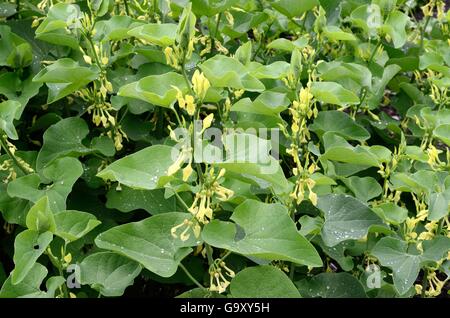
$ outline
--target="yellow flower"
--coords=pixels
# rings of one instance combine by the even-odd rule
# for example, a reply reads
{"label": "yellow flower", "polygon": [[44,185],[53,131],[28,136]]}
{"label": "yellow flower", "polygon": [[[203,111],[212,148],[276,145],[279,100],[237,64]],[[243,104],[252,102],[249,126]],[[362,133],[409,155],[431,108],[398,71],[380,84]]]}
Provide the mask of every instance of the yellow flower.
{"label": "yellow flower", "polygon": [[177,87],[172,85],[172,89],[173,87],[177,92],[176,99],[177,97],[178,104],[180,108],[184,109],[186,105],[186,102],[183,96],[183,94],[181,90]]}
{"label": "yellow flower", "polygon": [[193,75],[192,79],[193,89],[196,95],[200,100],[204,99],[208,90],[210,86],[210,84],[209,80],[205,77],[203,73],[201,73],[197,70],[196,70]]}
{"label": "yellow flower", "polygon": [[433,166],[437,164],[440,164],[439,155],[442,151],[437,149],[437,148],[432,145],[430,145],[427,150],[428,158],[428,164],[431,166]]}
{"label": "yellow flower", "polygon": [[72,261],[72,257],[71,253],[68,253],[68,254],[64,256],[64,261],[68,264]]}
{"label": "yellow flower", "polygon": [[299,100],[301,104],[308,105],[312,99],[313,97],[313,96],[310,92],[310,88],[308,87],[306,88],[302,88],[299,94]]}
{"label": "yellow flower", "polygon": [[170,176],[174,174],[180,169],[182,164],[188,159],[191,159],[191,149],[183,148],[180,152],[179,156],[178,157],[173,164],[169,167],[167,171],[167,175]]}
{"label": "yellow flower", "polygon": [[206,117],[205,118],[203,121],[203,130],[204,130],[210,127],[214,118],[214,114],[210,113],[212,114],[210,114]]}
{"label": "yellow flower", "polygon": [[92,60],[90,56],[86,55],[83,56],[84,61],[88,64],[92,64]]}
{"label": "yellow flower", "polygon": [[193,116],[195,112],[196,108],[196,106],[194,98],[192,95],[185,95],[186,107],[187,113],[191,116]]}
{"label": "yellow flower", "polygon": [[166,63],[171,66],[175,68],[179,67],[178,66],[178,62],[176,57],[174,53],[174,51],[171,47],[167,47],[164,49],[164,53],[166,58]]}
{"label": "yellow flower", "polygon": [[190,164],[184,168],[183,171],[183,178],[182,178],[184,182],[186,182],[192,173],[193,171],[191,164]]}
{"label": "yellow flower", "polygon": [[297,123],[297,122],[294,121],[291,126],[292,131],[294,134],[298,133],[299,129],[299,127]]}

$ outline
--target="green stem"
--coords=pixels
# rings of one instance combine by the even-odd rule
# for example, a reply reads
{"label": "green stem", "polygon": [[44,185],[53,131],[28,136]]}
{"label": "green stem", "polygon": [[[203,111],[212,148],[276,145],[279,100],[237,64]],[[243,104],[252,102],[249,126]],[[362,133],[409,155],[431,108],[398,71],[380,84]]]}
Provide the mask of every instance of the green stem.
{"label": "green stem", "polygon": [[179,265],[180,267],[185,273],[193,283],[203,290],[206,290],[206,288],[195,279],[186,268],[183,264],[180,263]]}
{"label": "green stem", "polygon": [[229,255],[231,255],[232,252],[231,251],[227,251],[225,255],[220,258],[220,261],[224,261]]}
{"label": "green stem", "polygon": [[187,211],[189,211],[189,207],[188,206],[178,193],[177,194],[176,190],[171,187],[168,188],[171,189],[174,193],[176,197],[184,207]]}
{"label": "green stem", "polygon": [[440,235],[441,232],[443,227],[444,222],[444,218],[441,218],[438,224],[438,229],[437,227],[436,235]]}
{"label": "green stem", "polygon": [[424,298],[425,298],[426,294],[425,296],[426,289],[428,288],[428,278],[427,280],[428,273],[428,269],[424,269],[424,275],[422,281],[422,290],[421,297]]}
{"label": "green stem", "polygon": [[292,282],[294,279],[295,268],[295,264],[292,262],[290,265],[289,277]]}
{"label": "green stem", "polygon": [[183,127],[182,122],[179,116],[177,111],[173,108],[172,109],[174,113],[178,123],[181,128],[182,125]]}
{"label": "green stem", "polygon": [[377,44],[374,49],[368,61],[369,66],[372,61],[378,49],[381,46],[382,42],[381,44],[381,40],[382,39],[378,40]]}
{"label": "green stem", "polygon": [[128,4],[128,0],[124,0],[124,4],[126,13],[129,17],[130,15],[130,13]]}
{"label": "green stem", "polygon": [[428,26],[431,16],[428,16],[426,19],[425,23],[422,29],[421,30],[420,47],[420,51],[423,52],[424,48],[424,38],[427,26]]}
{"label": "green stem", "polygon": [[222,13],[221,11],[218,15],[217,21],[216,24],[214,36],[211,39],[211,50],[214,50],[215,48],[215,44],[216,38],[217,40],[219,26],[222,15]]}
{"label": "green stem", "polygon": [[181,67],[181,71],[184,79],[188,87],[189,91],[189,92],[193,97],[194,93],[192,89],[192,85],[190,81],[187,76],[185,68],[184,61],[183,62]]}
{"label": "green stem", "polygon": [[6,140],[6,139],[3,134],[3,131],[0,130],[0,142],[1,148],[3,148],[11,159],[12,159],[14,163],[25,175],[29,173],[27,169],[19,162],[16,156],[12,153],[7,145]]}
{"label": "green stem", "polygon": [[[51,262],[58,270],[59,275],[62,277],[64,277],[64,275],[62,265],[60,260],[52,254],[51,250],[48,248],[45,252],[45,253],[49,258]],[[62,290],[63,292],[64,298],[68,298],[69,297],[69,293],[67,287],[68,286],[64,283],[62,286]]]}
{"label": "green stem", "polygon": [[212,255],[212,249],[210,245],[206,243],[205,244],[205,248],[208,260],[209,266],[211,266],[214,262]]}

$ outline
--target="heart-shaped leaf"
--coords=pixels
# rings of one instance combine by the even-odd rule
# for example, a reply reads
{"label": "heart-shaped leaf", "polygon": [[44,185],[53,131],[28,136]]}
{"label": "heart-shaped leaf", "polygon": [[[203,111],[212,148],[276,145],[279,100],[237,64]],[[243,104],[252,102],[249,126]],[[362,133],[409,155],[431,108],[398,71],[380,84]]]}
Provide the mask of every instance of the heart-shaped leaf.
{"label": "heart-shaped leaf", "polygon": [[80,66],[79,63],[69,58],[64,58],[58,60],[38,73],[32,80],[36,82],[45,83],[49,89],[47,103],[52,103],[64,97],[85,86],[92,81],[98,78],[99,74],[99,70],[97,66],[87,67]]}
{"label": "heart-shaped leaf", "polygon": [[168,168],[174,163],[177,158],[178,157],[173,155],[178,153],[174,148],[163,145],[155,145],[141,150],[116,161],[98,173],[97,176],[105,180],[116,181],[129,187],[137,189],[142,189],[151,190],[162,186],[161,183],[162,177],[166,176]]}
{"label": "heart-shaped leaf", "polygon": [[202,233],[202,238],[209,244],[213,246],[230,250],[240,254],[271,260],[285,260],[305,265],[316,267],[321,266],[322,262],[316,250],[297,230],[292,220],[289,216],[286,207],[278,204],[268,204],[252,200],[247,200],[237,207],[230,219],[236,223],[214,220],[210,223],[206,225]]}
{"label": "heart-shaped leaf", "polygon": [[15,285],[21,283],[33,268],[37,259],[42,255],[53,238],[53,234],[50,232],[39,233],[38,231],[30,230],[26,230],[17,235],[14,245],[14,261],[15,267],[11,275],[13,284]]}
{"label": "heart-shaped leaf", "polygon": [[322,239],[327,246],[334,246],[341,242],[348,240],[354,240],[362,238],[367,235],[369,228],[374,225],[382,224],[381,220],[375,212],[358,200],[348,195],[337,194],[333,194],[319,198],[317,207],[324,213],[325,221],[322,230]]}
{"label": "heart-shaped leaf", "polygon": [[179,88],[184,94],[187,90],[186,83],[182,75],[172,72],[159,75],[152,75],[145,77],[138,81],[122,86],[118,93],[119,96],[135,98],[148,102],[152,104],[164,107],[172,107],[172,105],[176,99],[177,91],[173,86]]}
{"label": "heart-shaped leaf", "polygon": [[86,284],[90,285],[104,296],[111,297],[122,296],[127,287],[133,284],[134,280],[139,274],[142,268],[138,263],[128,258],[112,252],[102,252],[92,254],[85,258],[80,264],[80,283],[84,285]]}
{"label": "heart-shaped leaf", "polygon": [[125,256],[142,264],[146,269],[163,277],[169,277],[176,273],[179,264],[182,259],[191,253],[191,246],[195,246],[199,244],[191,230],[189,230],[190,238],[186,241],[182,241],[178,238],[172,237],[171,232],[172,227],[180,224],[186,219],[190,219],[193,215],[185,213],[171,212],[153,216],[139,222],[129,223],[112,228],[100,234],[95,240],[96,245],[103,249],[110,250]]}
{"label": "heart-shaped leaf", "polygon": [[266,265],[266,266],[249,267],[239,272],[232,280],[230,286],[231,295],[236,298],[299,298],[300,295],[297,289],[288,276],[278,269],[274,267]]}

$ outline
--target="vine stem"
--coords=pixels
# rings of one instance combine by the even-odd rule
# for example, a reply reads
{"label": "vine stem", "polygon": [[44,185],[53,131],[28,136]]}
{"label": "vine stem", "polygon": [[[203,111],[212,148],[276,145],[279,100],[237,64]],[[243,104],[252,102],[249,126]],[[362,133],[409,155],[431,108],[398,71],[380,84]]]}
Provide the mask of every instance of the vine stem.
{"label": "vine stem", "polygon": [[214,50],[215,48],[215,42],[218,35],[218,31],[220,22],[222,16],[222,12],[221,11],[218,15],[218,16],[216,24],[215,31],[214,35],[211,40],[211,49]]}
{"label": "vine stem", "polygon": [[184,79],[188,87],[190,95],[194,95],[193,88],[192,90],[192,85],[190,81],[187,76],[185,68],[184,61],[181,67],[181,71]]}
{"label": "vine stem", "polygon": [[370,64],[375,56],[376,53],[378,49],[381,46],[382,42],[381,44],[381,39],[380,39],[375,47],[368,61],[368,64]]}
{"label": "vine stem", "polygon": [[180,267],[185,273],[193,283],[203,290],[205,290],[207,289],[192,276],[192,275],[183,264],[180,263],[179,265]]}
{"label": "vine stem", "polygon": [[128,0],[124,0],[125,11],[126,11],[127,16],[130,16],[130,13],[128,4]]}
{"label": "vine stem", "polygon": [[189,211],[189,207],[188,206],[178,193],[177,194],[176,190],[171,187],[168,188],[171,189],[174,193],[177,198],[184,207],[187,210],[185,211]]}
{"label": "vine stem", "polygon": [[420,47],[420,51],[423,52],[424,47],[424,38],[427,26],[428,26],[431,16],[430,14],[425,21],[425,23],[422,29],[421,30]]}
{"label": "vine stem", "polygon": [[422,281],[422,289],[421,296],[423,299],[426,295],[425,294],[426,290],[428,287],[428,278],[427,280],[428,273],[428,269],[424,269],[424,275]]}
{"label": "vine stem", "polygon": [[1,147],[5,150],[8,155],[13,161],[18,168],[26,175],[29,174],[29,173],[25,167],[19,162],[17,158],[10,150],[7,145],[6,140],[3,134],[3,131],[0,130],[0,141]]}

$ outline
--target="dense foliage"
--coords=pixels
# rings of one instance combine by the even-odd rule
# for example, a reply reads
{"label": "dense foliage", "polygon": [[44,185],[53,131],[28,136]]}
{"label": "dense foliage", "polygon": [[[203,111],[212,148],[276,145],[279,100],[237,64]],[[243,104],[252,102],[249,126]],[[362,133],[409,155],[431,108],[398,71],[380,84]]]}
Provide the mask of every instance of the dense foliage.
{"label": "dense foliage", "polygon": [[[450,149],[450,14],[443,0],[359,0],[12,0],[0,2],[0,224],[0,297],[112,297],[116,296],[225,297],[447,297],[450,272]],[[234,142],[241,137],[244,141],[236,150]],[[216,139],[207,133],[222,132]]]}

